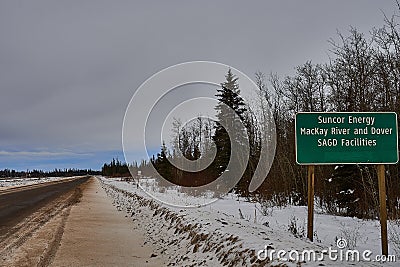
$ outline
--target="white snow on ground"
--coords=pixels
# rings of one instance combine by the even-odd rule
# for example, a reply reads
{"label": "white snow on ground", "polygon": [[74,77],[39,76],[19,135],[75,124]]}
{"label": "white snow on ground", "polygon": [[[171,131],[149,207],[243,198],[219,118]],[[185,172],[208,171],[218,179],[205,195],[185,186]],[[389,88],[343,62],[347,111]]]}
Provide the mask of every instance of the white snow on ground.
{"label": "white snow on ground", "polygon": [[[380,230],[379,221],[373,220],[366,221],[354,218],[335,216],[316,213],[314,224],[315,237],[314,244],[305,238],[306,233],[307,207],[288,206],[284,208],[270,207],[266,216],[261,215],[262,208],[259,203],[251,203],[231,194],[220,199],[213,204],[198,208],[189,208],[183,209],[165,205],[151,198],[144,191],[133,184],[116,179],[98,177],[109,195],[113,198],[115,204],[119,210],[123,210],[147,232],[147,242],[151,242],[170,262],[170,266],[194,265],[211,266],[328,266],[399,266],[397,262],[390,262],[382,263],[374,261],[376,256],[380,254]],[[287,251],[283,258],[296,258],[298,252],[300,260],[304,250],[314,250],[318,259],[323,256],[324,260],[289,261],[277,257],[278,250]],[[193,203],[193,197],[171,189],[162,191],[165,199],[172,198],[175,204],[180,198],[183,203]],[[347,251],[357,249],[360,253],[361,262],[345,261]],[[267,247],[268,255],[275,249],[272,262],[267,259],[262,261],[257,258],[257,253]],[[142,179],[141,185],[147,188],[151,186],[153,195],[157,190],[152,180]],[[337,238],[347,240],[347,246],[339,250],[336,245]],[[368,250],[372,253],[367,255],[371,262],[362,261],[362,253]],[[338,260],[331,260],[327,252],[323,252],[330,249],[338,252],[332,252],[331,257],[338,257]],[[290,223],[297,232],[297,238],[288,230]],[[393,243],[390,243],[389,254],[395,255]],[[200,199],[198,203],[202,203],[205,199]],[[339,254],[343,255],[342,261]],[[266,254],[260,254],[261,258]],[[394,229],[400,232],[399,228]]]}
{"label": "white snow on ground", "polygon": [[59,181],[60,180],[74,178],[72,177],[45,177],[41,178],[12,178],[0,179],[0,190],[9,188],[14,187],[24,186],[28,185],[37,184],[55,181]]}

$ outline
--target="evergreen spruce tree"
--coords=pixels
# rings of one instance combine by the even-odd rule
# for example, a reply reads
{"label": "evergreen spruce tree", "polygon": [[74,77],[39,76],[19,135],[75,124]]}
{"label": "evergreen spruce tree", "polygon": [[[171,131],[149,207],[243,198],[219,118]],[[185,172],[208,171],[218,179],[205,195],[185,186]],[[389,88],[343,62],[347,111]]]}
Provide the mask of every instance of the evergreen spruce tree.
{"label": "evergreen spruce tree", "polygon": [[[216,97],[218,97],[219,103],[215,108],[217,112],[217,117],[218,121],[216,122],[215,131],[213,138],[217,149],[217,154],[214,163],[216,174],[218,176],[222,174],[226,169],[230,159],[231,153],[231,141],[227,132],[224,127],[224,125],[228,127],[232,130],[232,142],[240,142],[245,135],[245,132],[239,127],[241,119],[242,121],[246,110],[243,98],[240,95],[240,91],[238,83],[238,79],[232,72],[230,68],[226,76],[225,75],[226,81],[220,84],[221,86],[217,91]],[[232,109],[237,115],[236,117],[228,109]]]}
{"label": "evergreen spruce tree", "polygon": [[157,171],[161,176],[169,181],[172,181],[172,166],[168,159],[168,150],[164,142],[163,142],[160,153],[157,153],[157,157],[154,162],[154,165]]}

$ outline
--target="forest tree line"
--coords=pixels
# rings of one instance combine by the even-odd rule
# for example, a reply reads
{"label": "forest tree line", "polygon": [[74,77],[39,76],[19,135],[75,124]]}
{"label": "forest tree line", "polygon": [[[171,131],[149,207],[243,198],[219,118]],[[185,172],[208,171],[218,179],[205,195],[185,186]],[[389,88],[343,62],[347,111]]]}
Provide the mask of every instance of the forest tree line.
{"label": "forest tree line", "polygon": [[[271,197],[282,196],[283,203],[294,201],[298,204],[305,204],[307,195],[307,183],[306,168],[299,166],[295,163],[295,150],[294,115],[298,112],[324,112],[328,111],[345,112],[368,112],[391,111],[400,114],[400,33],[396,14],[391,17],[384,17],[384,26],[372,29],[368,35],[360,32],[355,28],[351,28],[347,34],[338,33],[337,39],[330,39],[329,62],[321,64],[315,64],[309,61],[302,65],[297,67],[295,75],[282,78],[275,74],[271,74],[267,76],[260,72],[256,73],[256,80],[272,108],[277,128],[278,141],[275,160],[269,176],[259,190],[263,197]],[[367,165],[344,165],[340,166],[316,166],[316,195],[319,200],[319,205],[329,213],[368,218],[374,218],[378,216],[378,205],[377,175],[375,166]],[[398,217],[400,209],[400,188],[399,165],[386,165],[387,187],[387,201],[390,217]]]}
{"label": "forest tree line", "polygon": [[[248,186],[259,160],[261,147],[260,140],[263,130],[255,124],[254,114],[249,106],[244,103],[241,97],[237,77],[229,70],[216,94],[218,100],[232,108],[244,123],[250,146],[249,159],[242,178],[233,190],[241,196],[270,203],[278,206],[291,205],[305,205],[307,201],[307,178],[306,167],[297,165],[295,158],[295,138],[294,117],[297,112],[370,112],[388,111],[400,113],[400,34],[397,14],[390,17],[384,16],[383,26],[372,29],[367,35],[352,27],[345,34],[338,32],[336,37],[329,40],[330,45],[328,62],[315,63],[308,61],[296,67],[293,75],[281,77],[278,73],[266,74],[260,71],[255,73],[255,81],[260,93],[260,104],[269,103],[276,126],[277,144],[275,158],[270,171],[263,184],[253,193],[248,192]],[[112,175],[125,171],[130,167],[142,171],[143,175],[155,176],[157,172],[150,166],[154,165],[159,174],[176,184],[187,186],[199,186],[214,180],[226,170],[230,152],[230,145],[227,133],[221,126],[223,121],[229,118],[220,105],[216,107],[218,122],[200,117],[185,125],[176,118],[173,126],[174,134],[170,150],[164,143],[159,153],[148,162],[144,161],[123,167],[118,161],[103,166],[103,173],[111,170]],[[377,176],[375,166],[371,165],[316,166],[316,190],[317,204],[327,213],[366,218],[376,218],[379,213]],[[389,217],[396,218],[400,217],[400,166],[396,165],[386,165],[387,204]],[[213,143],[216,148],[216,157],[210,166],[199,172],[183,171],[173,166],[169,161],[182,159],[197,160],[210,149]],[[397,13],[400,13],[400,6],[396,5]],[[241,135],[244,131],[239,129],[237,135]]]}

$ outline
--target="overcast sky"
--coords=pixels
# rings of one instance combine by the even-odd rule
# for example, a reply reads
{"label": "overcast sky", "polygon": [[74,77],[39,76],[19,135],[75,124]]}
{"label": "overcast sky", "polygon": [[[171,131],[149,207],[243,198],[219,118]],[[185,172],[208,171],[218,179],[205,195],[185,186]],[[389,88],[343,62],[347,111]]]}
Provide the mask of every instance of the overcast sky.
{"label": "overcast sky", "polygon": [[282,76],[293,73],[294,68],[308,60],[318,63],[327,62],[328,39],[336,36],[336,30],[346,32],[351,25],[366,33],[374,27],[383,25],[383,12],[391,16],[395,6],[394,0],[369,0],[249,1],[27,1],[1,0],[0,8],[0,169],[13,168],[21,170],[37,168],[48,169],[70,167],[99,169],[103,163],[117,156],[122,159],[121,131],[124,113],[134,92],[147,78],[166,67],[187,61],[202,60],[221,62],[240,70],[252,78],[255,71],[276,72]]}

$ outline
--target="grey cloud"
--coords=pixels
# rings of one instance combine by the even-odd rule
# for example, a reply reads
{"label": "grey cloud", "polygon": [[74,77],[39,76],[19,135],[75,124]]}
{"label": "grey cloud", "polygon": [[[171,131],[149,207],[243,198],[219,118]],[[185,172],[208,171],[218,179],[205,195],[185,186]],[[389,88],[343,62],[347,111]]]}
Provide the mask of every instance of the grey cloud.
{"label": "grey cloud", "polygon": [[28,152],[42,146],[50,150],[74,149],[81,152],[87,150],[121,150],[121,131],[123,116],[129,100],[138,86],[157,71],[177,63],[194,60],[218,61],[233,66],[251,76],[257,70],[287,74],[292,73],[295,66],[310,59],[316,62],[323,62],[327,60],[328,39],[335,36],[336,29],[344,31],[353,25],[366,32],[374,26],[382,25],[382,10],[390,15],[394,7],[394,1],[327,1],[310,0],[306,1],[0,1],[0,149],[18,149]]}

